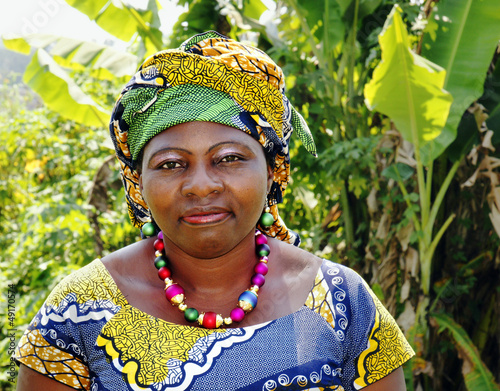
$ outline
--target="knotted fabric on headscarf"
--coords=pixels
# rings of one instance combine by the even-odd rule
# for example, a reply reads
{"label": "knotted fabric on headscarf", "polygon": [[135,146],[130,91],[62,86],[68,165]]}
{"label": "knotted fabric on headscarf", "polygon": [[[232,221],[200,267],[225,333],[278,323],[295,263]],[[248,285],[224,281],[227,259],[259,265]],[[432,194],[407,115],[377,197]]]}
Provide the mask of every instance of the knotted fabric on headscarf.
{"label": "knotted fabric on headscarf", "polygon": [[235,41],[212,31],[197,35],[184,42],[179,49],[163,50],[146,59],[137,72],[123,90],[115,105],[110,123],[110,132],[119,161],[131,220],[134,225],[140,227],[149,219],[149,211],[139,189],[139,177],[136,166],[145,145],[156,135],[170,127],[182,123],[194,121],[204,121],[224,124],[246,132],[262,145],[266,155],[274,160],[274,175],[272,187],[266,200],[275,221],[271,228],[258,227],[268,235],[298,245],[300,240],[297,234],[287,228],[280,218],[276,204],[282,202],[282,194],[290,179],[289,137],[294,129],[297,133],[308,151],[316,155],[314,142],[307,125],[302,117],[292,106],[284,94],[285,85],[282,70],[261,50]]}

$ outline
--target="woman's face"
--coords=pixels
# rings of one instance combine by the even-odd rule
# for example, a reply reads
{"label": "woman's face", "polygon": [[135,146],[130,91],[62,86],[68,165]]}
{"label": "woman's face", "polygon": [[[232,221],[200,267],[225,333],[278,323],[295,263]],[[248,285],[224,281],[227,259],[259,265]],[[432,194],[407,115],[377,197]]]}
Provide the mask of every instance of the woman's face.
{"label": "woman's face", "polygon": [[262,146],[250,136],[240,130],[224,125],[208,122],[190,122],[174,126],[152,138],[144,149],[140,182],[141,192],[156,222],[164,234],[165,239],[190,255],[202,258],[210,258],[222,255],[234,248],[242,239],[252,233],[265,205],[266,195],[272,184],[272,170],[267,164]]}

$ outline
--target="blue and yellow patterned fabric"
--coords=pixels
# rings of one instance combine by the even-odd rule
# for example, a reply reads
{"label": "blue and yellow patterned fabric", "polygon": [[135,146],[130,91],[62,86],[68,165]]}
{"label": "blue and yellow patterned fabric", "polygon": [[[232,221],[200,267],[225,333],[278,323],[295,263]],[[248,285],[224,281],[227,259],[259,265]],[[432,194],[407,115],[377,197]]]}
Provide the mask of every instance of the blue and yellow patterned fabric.
{"label": "blue and yellow patterned fabric", "polygon": [[87,266],[64,279],[49,296],[20,341],[15,356],[18,361],[38,372],[78,390],[157,390],[219,390],[223,391],[238,390],[268,391],[281,390],[358,390],[384,377],[410,359],[414,353],[394,320],[373,294],[365,282],[352,269],[327,261],[323,262],[304,306],[294,313],[272,321],[248,327],[212,330],[173,324],[149,315],[130,305],[120,291],[100,260],[96,260]]}

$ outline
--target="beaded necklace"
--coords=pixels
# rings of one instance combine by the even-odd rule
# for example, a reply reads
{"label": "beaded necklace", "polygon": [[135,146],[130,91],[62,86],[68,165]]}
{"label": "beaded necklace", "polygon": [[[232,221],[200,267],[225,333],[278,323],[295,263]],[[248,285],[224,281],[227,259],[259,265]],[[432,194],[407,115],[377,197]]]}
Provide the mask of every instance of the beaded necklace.
{"label": "beaded necklace", "polygon": [[238,305],[230,313],[229,317],[223,318],[222,315],[214,312],[202,312],[201,314],[194,308],[188,308],[185,302],[185,290],[171,279],[171,272],[167,265],[168,260],[164,250],[163,234],[160,230],[154,244],[156,258],[154,262],[155,266],[158,270],[158,275],[161,280],[165,282],[165,294],[170,303],[184,313],[184,318],[189,322],[193,322],[197,321],[200,326],[209,329],[213,329],[218,328],[223,325],[229,325],[234,322],[238,323],[242,321],[247,313],[251,312],[256,307],[258,299],[258,292],[265,282],[265,276],[268,271],[268,256],[270,252],[270,248],[267,243],[267,237],[256,229],[255,234],[256,253],[259,258],[258,262],[254,268],[255,273],[251,279],[251,284],[250,288],[242,293],[238,299]]}

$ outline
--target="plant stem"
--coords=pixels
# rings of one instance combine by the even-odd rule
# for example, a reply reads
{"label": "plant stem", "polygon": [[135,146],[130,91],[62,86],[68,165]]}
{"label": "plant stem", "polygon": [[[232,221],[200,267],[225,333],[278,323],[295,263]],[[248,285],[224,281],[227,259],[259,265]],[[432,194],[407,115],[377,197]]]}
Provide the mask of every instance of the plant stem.
{"label": "plant stem", "polygon": [[453,165],[449,171],[442,184],[432,206],[428,220],[427,224],[424,228],[426,231],[431,230],[434,224],[437,214],[442,203],[445,195],[454,176],[464,156],[461,156]]}
{"label": "plant stem", "polygon": [[349,203],[348,196],[348,189],[346,183],[344,182],[342,187],[340,196],[340,200],[342,207],[343,216],[345,233],[346,243],[346,247],[349,248],[353,245],[354,241],[354,234],[352,216]]}

